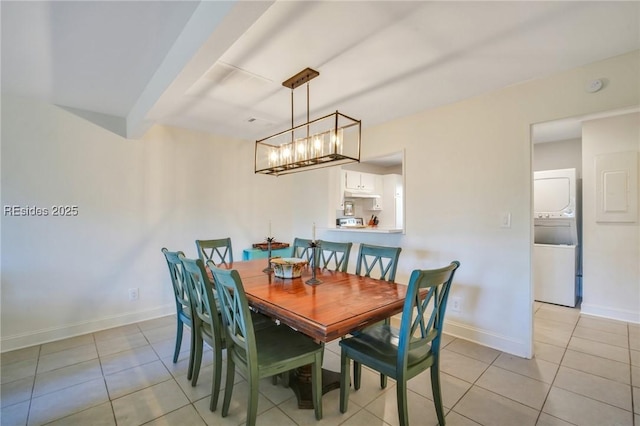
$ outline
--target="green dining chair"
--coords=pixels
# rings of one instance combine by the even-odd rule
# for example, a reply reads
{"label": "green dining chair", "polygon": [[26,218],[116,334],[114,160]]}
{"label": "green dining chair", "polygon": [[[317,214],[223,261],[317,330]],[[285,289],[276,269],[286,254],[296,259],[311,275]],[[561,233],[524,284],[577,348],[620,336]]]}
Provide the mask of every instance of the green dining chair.
{"label": "green dining chair", "polygon": [[213,288],[201,259],[187,259],[182,253],[179,257],[183,264],[190,294],[190,298],[194,314],[195,344],[195,354],[191,382],[192,386],[196,386],[202,359],[203,342],[207,343],[213,350],[213,367],[212,387],[210,403],[210,410],[215,412],[220,391],[222,370],[222,351],[226,346],[225,335],[222,326],[222,321],[217,301],[214,295]]}
{"label": "green dining chair", "polygon": [[322,240],[324,241],[319,241],[320,245],[318,251],[317,257],[318,263],[318,267],[334,271],[347,272],[350,253],[353,243],[332,242]]}
{"label": "green dining chair", "polygon": [[189,381],[192,377],[195,352],[195,342],[193,320],[193,314],[189,296],[189,292],[184,271],[182,262],[179,257],[180,255],[184,256],[184,253],[180,251],[176,252],[172,252],[165,248],[160,249],[165,257],[168,267],[171,279],[176,306],[177,327],[176,340],[173,359],[173,363],[177,362],[182,342],[184,325],[188,326],[190,330],[190,348],[188,372]]}
{"label": "green dining chair", "polygon": [[292,257],[297,258],[305,259],[311,264],[311,260],[313,255],[313,251],[309,244],[313,241],[309,239],[295,238],[293,243],[292,250]]}
{"label": "green dining chair", "polygon": [[226,333],[227,349],[227,370],[222,413],[223,417],[227,417],[233,390],[235,370],[239,369],[247,379],[249,387],[249,395],[247,409],[247,425],[255,425],[257,413],[259,380],[264,377],[274,376],[307,365],[312,364],[312,394],[316,420],[322,419],[322,372],[321,368],[323,345],[285,325],[271,327],[259,330],[255,329],[250,312],[247,297],[238,271],[219,268],[214,266],[212,270],[221,308]]}
{"label": "green dining chair", "polygon": [[[401,247],[392,247],[364,244],[360,244],[358,252],[356,268],[356,275],[370,277],[391,282],[395,282],[395,278],[398,265],[399,256],[401,252]],[[353,368],[354,380],[354,387],[357,391],[361,385],[361,367],[358,362],[354,362]],[[380,373],[380,384],[381,388],[386,388],[387,383],[387,379],[385,375]],[[385,319],[384,323],[389,324],[391,320]],[[353,335],[358,335],[356,331]]]}
{"label": "green dining chair", "polygon": [[387,324],[379,325],[364,329],[358,335],[344,339],[339,342],[341,348],[340,411],[344,414],[348,409],[349,389],[349,367],[351,359],[396,380],[396,387],[399,421],[400,426],[409,425],[407,402],[407,381],[429,368],[430,370],[433,398],[439,425],[444,426],[445,422],[440,383],[439,365],[441,337],[448,296],[455,271],[461,264],[454,260],[450,265],[439,269],[427,270],[414,270],[411,275],[403,308],[400,329],[394,328]]}
{"label": "green dining chair", "polygon": [[212,261],[215,265],[233,263],[233,256],[231,240],[230,238],[221,238],[223,239],[201,240],[196,240],[197,251],[200,259],[205,265],[208,261]]}

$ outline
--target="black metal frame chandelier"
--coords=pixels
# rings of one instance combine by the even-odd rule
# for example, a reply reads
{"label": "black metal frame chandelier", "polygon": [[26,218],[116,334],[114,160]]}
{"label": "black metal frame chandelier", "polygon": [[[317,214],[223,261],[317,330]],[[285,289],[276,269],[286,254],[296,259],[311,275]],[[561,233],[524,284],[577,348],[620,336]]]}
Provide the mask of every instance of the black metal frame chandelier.
{"label": "black metal frame chandelier", "polygon": [[[336,112],[313,120],[309,120],[309,81],[318,76],[320,72],[307,68],[282,83],[286,87],[291,88],[291,128],[255,142],[255,173],[277,176],[308,170],[360,161],[361,131],[361,121],[342,114],[336,110]],[[307,86],[307,122],[294,127],[294,89],[304,84]]]}

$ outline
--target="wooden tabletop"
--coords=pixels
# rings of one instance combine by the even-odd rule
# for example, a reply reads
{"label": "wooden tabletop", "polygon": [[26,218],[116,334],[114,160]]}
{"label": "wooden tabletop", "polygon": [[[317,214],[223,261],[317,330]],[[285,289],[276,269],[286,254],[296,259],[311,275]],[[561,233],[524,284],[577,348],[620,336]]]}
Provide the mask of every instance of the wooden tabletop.
{"label": "wooden tabletop", "polygon": [[310,267],[304,269],[301,278],[285,279],[275,277],[272,271],[269,275],[262,270],[267,267],[266,259],[236,262],[224,267],[231,269],[236,269],[241,277],[250,305],[255,309],[320,341],[327,342],[401,312],[406,294],[406,286],[352,274],[316,269],[316,277],[323,282],[314,286],[304,283],[313,275]]}

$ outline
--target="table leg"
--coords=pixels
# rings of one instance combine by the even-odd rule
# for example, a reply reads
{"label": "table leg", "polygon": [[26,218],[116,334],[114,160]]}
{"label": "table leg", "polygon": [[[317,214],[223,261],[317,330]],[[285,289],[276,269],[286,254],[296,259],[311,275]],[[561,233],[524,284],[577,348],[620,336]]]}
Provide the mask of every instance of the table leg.
{"label": "table leg", "polygon": [[[311,365],[307,365],[299,368],[294,371],[290,379],[290,386],[296,395],[298,402],[298,408],[303,409],[313,409],[312,387],[311,374]],[[322,369],[322,393],[323,395],[328,392],[340,388],[340,373],[324,369]]]}

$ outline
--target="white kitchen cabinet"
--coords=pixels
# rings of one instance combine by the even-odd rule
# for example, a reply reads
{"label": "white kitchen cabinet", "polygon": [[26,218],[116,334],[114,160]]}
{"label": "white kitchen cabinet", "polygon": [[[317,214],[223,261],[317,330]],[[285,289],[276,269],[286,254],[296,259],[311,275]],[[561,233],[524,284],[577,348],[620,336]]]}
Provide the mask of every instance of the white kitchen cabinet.
{"label": "white kitchen cabinet", "polygon": [[348,190],[368,192],[375,192],[376,175],[368,173],[359,172],[357,171],[345,170],[345,189]]}
{"label": "white kitchen cabinet", "polygon": [[370,200],[371,204],[370,205],[370,210],[375,211],[379,211],[383,209],[382,203],[382,199],[380,198],[374,198]]}

